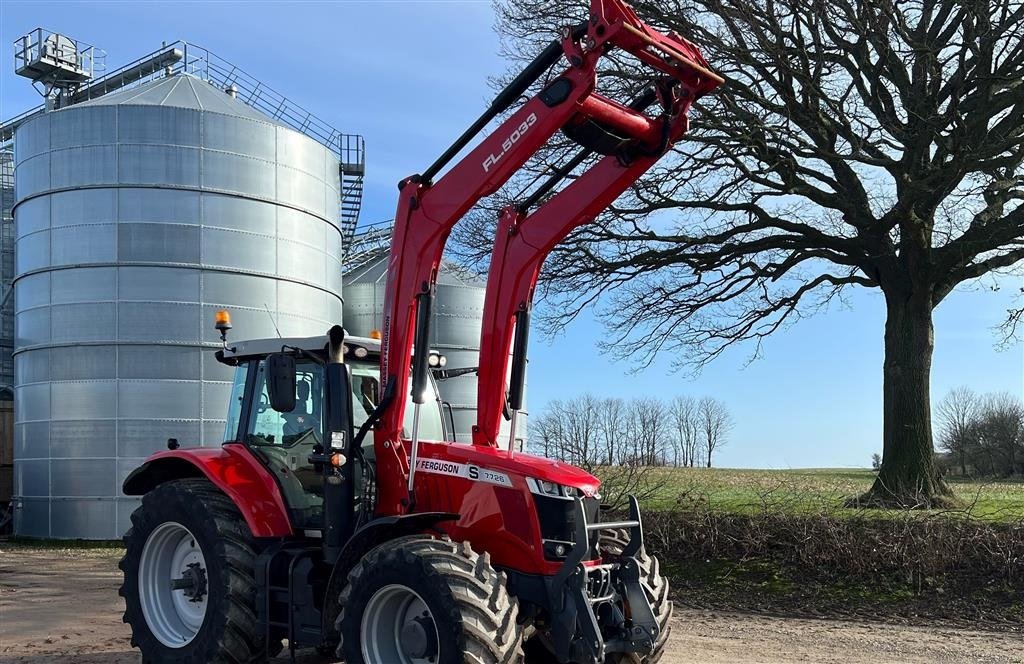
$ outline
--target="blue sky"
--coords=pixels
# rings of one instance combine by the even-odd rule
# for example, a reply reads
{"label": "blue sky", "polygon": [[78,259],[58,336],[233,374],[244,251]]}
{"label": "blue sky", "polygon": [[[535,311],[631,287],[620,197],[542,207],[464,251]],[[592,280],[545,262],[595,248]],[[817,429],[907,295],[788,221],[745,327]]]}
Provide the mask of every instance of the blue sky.
{"label": "blue sky", "polygon": [[[423,169],[477,116],[491,97],[486,78],[503,72],[489,2],[339,2],[301,3],[123,2],[56,3],[4,1],[0,6],[0,42],[4,54],[0,68],[0,118],[9,118],[39,102],[28,82],[14,75],[9,46],[17,37],[40,25],[106,49],[109,68],[124,64],[179,38],[199,44],[228,60],[343,131],[364,134],[368,145],[368,177],[363,222],[383,220],[393,216],[396,183],[401,177]],[[695,379],[669,372],[669,357],[636,375],[627,363],[614,363],[597,350],[604,331],[584,317],[553,342],[534,334],[531,350],[530,408],[538,412],[547,400],[588,391],[601,395],[713,395],[727,402],[737,423],[731,440],[716,459],[717,466],[779,467],[865,466],[880,447],[883,302],[877,292],[851,291],[850,305],[807,320],[768,341],[763,358],[745,367],[749,349],[742,348],[721,358]],[[978,290],[953,293],[935,313],[936,338],[932,390],[936,400],[952,387],[967,385],[978,391],[1024,392],[1024,346],[996,352],[994,331],[1023,280],[1007,277],[997,292]]]}

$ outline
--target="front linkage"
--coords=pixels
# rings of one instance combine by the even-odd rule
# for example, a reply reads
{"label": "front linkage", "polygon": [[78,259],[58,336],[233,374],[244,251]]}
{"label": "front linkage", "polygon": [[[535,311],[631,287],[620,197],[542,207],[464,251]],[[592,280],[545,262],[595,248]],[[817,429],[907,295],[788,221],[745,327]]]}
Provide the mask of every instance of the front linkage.
{"label": "front linkage", "polygon": [[[641,563],[637,556],[644,550],[643,527],[637,500],[630,495],[629,520],[601,523],[594,519],[588,521],[584,498],[575,498],[575,525],[574,542],[560,570],[551,577],[535,577],[507,570],[510,590],[527,606],[544,607],[546,618],[542,637],[555,661],[576,664],[603,664],[612,653],[633,653],[643,656],[653,653],[662,629],[643,585]],[[629,534],[619,551],[601,551],[601,531],[616,531]],[[583,562],[596,554],[603,556],[603,564],[588,566]]]}

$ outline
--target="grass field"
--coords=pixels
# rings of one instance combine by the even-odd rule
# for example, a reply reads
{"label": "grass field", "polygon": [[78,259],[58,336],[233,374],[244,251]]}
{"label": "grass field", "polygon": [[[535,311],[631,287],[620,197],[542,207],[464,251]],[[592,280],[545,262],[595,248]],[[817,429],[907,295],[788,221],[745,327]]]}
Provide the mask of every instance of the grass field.
{"label": "grass field", "polygon": [[[767,512],[774,513],[817,513],[826,512],[837,515],[862,513],[864,511],[844,508],[843,503],[848,498],[862,494],[871,486],[875,475],[871,470],[859,469],[740,470],[736,469],[666,468],[650,471],[657,490],[646,502],[648,509],[661,509],[703,507],[714,511],[747,514]],[[949,482],[959,502],[958,508],[943,512],[992,521],[1016,521],[1024,518],[1024,481],[968,480],[950,477]],[[873,510],[872,514],[885,515],[884,511]],[[936,512],[921,511],[922,517]]]}

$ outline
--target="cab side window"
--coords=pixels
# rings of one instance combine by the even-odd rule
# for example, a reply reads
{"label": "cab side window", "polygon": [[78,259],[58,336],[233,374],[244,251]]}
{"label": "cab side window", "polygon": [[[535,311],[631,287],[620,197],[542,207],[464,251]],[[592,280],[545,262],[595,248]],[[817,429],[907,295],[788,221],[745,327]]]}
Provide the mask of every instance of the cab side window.
{"label": "cab side window", "polygon": [[290,446],[301,441],[318,442],[322,440],[321,402],[322,388],[322,368],[314,363],[297,363],[295,408],[291,412],[279,413],[271,408],[266,379],[265,363],[261,361],[257,366],[255,390],[258,399],[254,402],[250,421],[248,443],[256,445]]}

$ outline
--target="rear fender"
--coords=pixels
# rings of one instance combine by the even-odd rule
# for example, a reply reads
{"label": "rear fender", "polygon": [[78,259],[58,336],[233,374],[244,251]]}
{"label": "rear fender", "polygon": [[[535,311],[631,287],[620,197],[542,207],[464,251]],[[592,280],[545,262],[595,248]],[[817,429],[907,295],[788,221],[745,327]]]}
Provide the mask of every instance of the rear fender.
{"label": "rear fender", "polygon": [[184,448],[156,453],[128,475],[123,484],[123,494],[131,496],[143,495],[164,482],[191,477],[205,477],[226,494],[239,509],[254,537],[263,538],[287,537],[293,533],[286,506],[274,477],[242,444],[233,443],[217,448]]}

